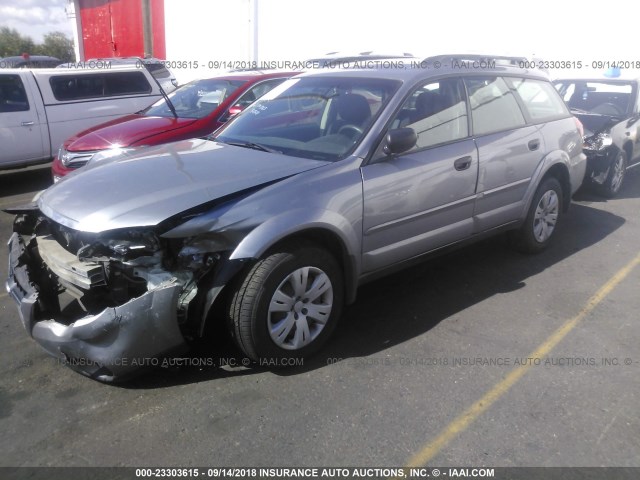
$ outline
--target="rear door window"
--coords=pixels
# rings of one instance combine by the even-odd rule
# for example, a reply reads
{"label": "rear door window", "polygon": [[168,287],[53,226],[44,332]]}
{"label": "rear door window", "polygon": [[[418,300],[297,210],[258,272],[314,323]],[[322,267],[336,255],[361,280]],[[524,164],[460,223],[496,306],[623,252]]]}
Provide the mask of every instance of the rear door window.
{"label": "rear door window", "polygon": [[517,78],[508,78],[507,81],[523,102],[525,110],[528,115],[531,122],[536,123],[570,116],[568,110],[562,99],[550,83],[543,81],[533,79]]}
{"label": "rear door window", "polygon": [[18,75],[0,75],[0,113],[9,112],[29,111],[29,104],[24,86],[21,79]]}
{"label": "rear door window", "polygon": [[475,135],[480,135],[519,128],[526,124],[524,116],[515,98],[514,93],[502,77],[482,77],[475,77],[465,78],[465,83],[467,87],[472,116],[473,131]]}

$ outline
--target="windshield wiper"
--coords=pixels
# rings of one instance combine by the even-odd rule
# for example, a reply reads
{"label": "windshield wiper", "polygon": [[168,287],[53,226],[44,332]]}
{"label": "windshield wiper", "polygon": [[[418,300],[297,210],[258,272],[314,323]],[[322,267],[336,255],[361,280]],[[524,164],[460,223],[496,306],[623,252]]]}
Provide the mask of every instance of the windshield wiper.
{"label": "windshield wiper", "polygon": [[159,88],[161,95],[165,101],[165,102],[169,108],[175,119],[178,119],[178,116],[174,106],[170,99],[157,78],[153,75],[144,60],[140,59],[145,68],[149,73],[155,81]]}
{"label": "windshield wiper", "polygon": [[584,114],[588,114],[593,115],[593,113],[592,112],[577,108],[570,108],[570,111],[573,113]]}
{"label": "windshield wiper", "polygon": [[[257,143],[249,142],[227,141],[221,141],[224,143],[235,146],[257,150],[265,152],[270,153],[282,154],[282,152],[268,147]],[[215,141],[220,141],[219,139]]]}

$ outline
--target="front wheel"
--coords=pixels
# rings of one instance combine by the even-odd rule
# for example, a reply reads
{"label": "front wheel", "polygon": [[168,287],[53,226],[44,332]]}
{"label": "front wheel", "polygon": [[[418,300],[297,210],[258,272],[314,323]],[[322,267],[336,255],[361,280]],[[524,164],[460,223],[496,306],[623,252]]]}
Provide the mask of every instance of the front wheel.
{"label": "front wheel", "polygon": [[551,177],[544,180],[537,189],[530,207],[525,221],[518,231],[512,232],[511,236],[514,246],[520,251],[527,253],[538,253],[546,248],[556,230],[561,215],[563,194],[561,185],[556,178]]}
{"label": "front wheel", "polygon": [[285,247],[258,261],[239,281],[230,298],[228,319],[232,336],[238,345],[249,358],[257,361],[262,359],[275,360],[286,358],[303,358],[315,353],[326,341],[334,329],[341,312],[343,297],[342,273],[334,257],[326,251],[318,247],[309,245],[296,248]]}
{"label": "front wheel", "polygon": [[601,195],[608,198],[612,198],[616,196],[622,185],[626,173],[627,161],[625,152],[621,151],[616,156],[610,165],[608,174],[603,184],[599,186],[598,190]]}

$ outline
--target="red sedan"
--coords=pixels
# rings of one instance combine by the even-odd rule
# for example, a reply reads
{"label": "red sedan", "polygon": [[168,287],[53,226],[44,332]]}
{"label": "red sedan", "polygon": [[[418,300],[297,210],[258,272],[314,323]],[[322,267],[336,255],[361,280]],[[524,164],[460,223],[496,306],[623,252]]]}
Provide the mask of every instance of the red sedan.
{"label": "red sedan", "polygon": [[84,165],[95,155],[99,153],[103,158],[120,153],[128,148],[155,145],[208,135],[257,99],[281,83],[300,72],[286,72],[268,73],[257,71],[249,71],[193,81],[179,88],[168,95],[170,102],[160,100],[144,110],[104,123],[83,131],[66,140],[53,160],[52,171],[54,181]]}

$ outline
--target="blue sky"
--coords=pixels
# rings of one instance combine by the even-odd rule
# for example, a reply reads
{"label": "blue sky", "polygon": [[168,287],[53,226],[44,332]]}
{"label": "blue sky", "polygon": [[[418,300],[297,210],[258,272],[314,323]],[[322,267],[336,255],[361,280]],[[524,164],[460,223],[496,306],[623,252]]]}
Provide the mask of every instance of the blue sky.
{"label": "blue sky", "polygon": [[[537,0],[521,8],[519,3],[500,0],[461,0],[456,2],[428,2],[424,0],[392,0],[388,2],[390,8],[382,10],[369,0],[255,0],[260,3],[260,44],[263,58],[303,58],[336,50],[343,51],[382,50],[391,52],[406,51],[419,54],[446,51],[477,51],[533,55],[552,60],[580,60],[589,64],[595,60],[637,60],[637,3],[626,0],[611,0],[596,13],[579,1]],[[0,26],[11,27],[39,42],[46,33],[58,30],[72,36],[72,24],[65,11],[70,0],[0,0]],[[194,43],[189,32],[211,30],[211,15],[192,15],[196,12],[211,10],[212,0],[165,0],[168,54],[171,60],[183,59],[201,47],[205,56],[212,56],[211,45]],[[217,9],[224,11],[226,5],[240,4],[240,16],[227,23],[233,28],[228,38],[236,38],[244,45],[249,35],[245,16],[248,12],[248,0],[216,0]],[[236,41],[216,44],[216,58],[231,54],[245,58],[234,49]],[[609,30],[593,22],[598,15],[610,17]],[[272,24],[286,28],[268,28]],[[310,1],[316,6],[309,10]]]}
{"label": "blue sky", "polygon": [[65,8],[68,4],[68,0],[20,0],[16,1],[8,0],[0,0],[0,26],[6,26],[18,30],[22,35],[29,36],[37,43],[42,41],[44,34],[54,31],[63,31],[72,37],[72,32],[71,23],[66,14]]}

